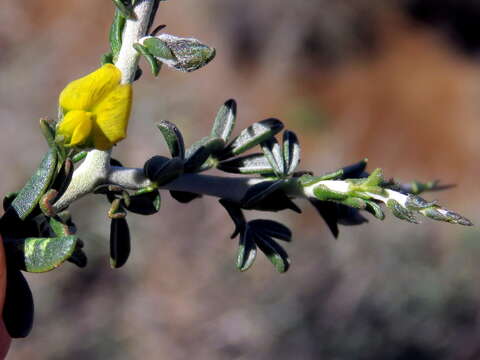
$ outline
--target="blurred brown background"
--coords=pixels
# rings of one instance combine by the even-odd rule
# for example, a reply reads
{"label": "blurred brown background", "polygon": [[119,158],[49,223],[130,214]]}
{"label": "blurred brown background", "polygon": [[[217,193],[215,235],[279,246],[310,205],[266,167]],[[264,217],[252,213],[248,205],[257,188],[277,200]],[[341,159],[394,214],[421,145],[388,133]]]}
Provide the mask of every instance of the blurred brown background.
{"label": "blurred brown background", "polygon": [[[480,235],[477,229],[437,223],[425,219],[421,225],[402,223],[389,214],[383,223],[375,220],[361,227],[343,228],[336,242],[313,210],[303,203],[304,214],[259,214],[286,222],[294,232],[294,242],[287,247],[293,263],[287,275],[278,275],[262,255],[246,274],[234,270],[236,241],[227,240],[233,228],[225,211],[212,199],[199,199],[187,207],[176,203],[165,193],[160,213],[151,217],[129,216],[134,247],[128,264],[120,270],[109,269],[107,205],[102,198],[90,196],[71,207],[91,262],[85,270],[67,264],[48,275],[28,275],[36,301],[36,321],[30,338],[14,342],[9,359],[381,359],[480,359]],[[153,124],[163,118],[178,124],[189,143],[206,134],[219,105],[233,96],[239,103],[239,130],[255,121],[274,115],[297,133],[303,146],[302,167],[320,173],[369,157],[370,168],[383,167],[387,176],[406,181],[439,179],[460,185],[448,192],[425,195],[436,199],[478,223],[480,143],[480,3],[473,0],[318,0],[314,1],[262,0],[178,0],[161,3],[157,24],[167,23],[166,33],[198,37],[217,49],[217,58],[203,70],[188,75],[163,69],[158,79],[153,79],[144,63],[145,76],[135,86],[135,101],[128,138],[117,147],[115,156],[130,166],[140,166],[150,156],[167,152]],[[0,166],[3,170],[0,193],[16,190],[32,172],[46,147],[36,123],[40,116],[56,116],[57,96],[66,83],[97,68],[101,54],[107,51],[107,34],[113,11],[110,1],[3,0],[0,12]]]}

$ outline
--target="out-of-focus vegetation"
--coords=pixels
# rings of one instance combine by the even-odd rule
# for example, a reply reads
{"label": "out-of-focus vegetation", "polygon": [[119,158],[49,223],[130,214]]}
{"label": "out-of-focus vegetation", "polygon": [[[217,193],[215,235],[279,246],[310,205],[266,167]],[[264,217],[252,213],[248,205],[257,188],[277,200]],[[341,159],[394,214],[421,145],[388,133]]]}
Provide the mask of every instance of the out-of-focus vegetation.
{"label": "out-of-focus vegetation", "polygon": [[[227,214],[209,198],[181,207],[164,195],[161,212],[153,218],[130,217],[134,249],[128,267],[112,271],[108,263],[108,219],[93,197],[80,201],[72,210],[80,228],[92,231],[81,235],[91,259],[88,267],[82,270],[68,265],[48,275],[29,275],[37,306],[37,320],[30,338],[13,343],[10,359],[105,359],[293,359],[476,359],[480,358],[479,283],[480,234],[477,230],[430,222],[420,225],[402,224],[390,218],[382,223],[374,220],[360,228],[344,228],[336,242],[313,211],[301,217],[283,213],[275,215],[294,229],[296,242],[289,249],[293,264],[287,275],[278,276],[265,260],[245,274],[234,269],[235,244],[227,240],[232,230]],[[217,48],[217,59],[205,69],[188,75],[163,70],[157,80],[145,72],[144,80],[136,85],[134,106],[128,138],[116,150],[126,165],[141,165],[144,159],[163,150],[163,143],[152,125],[161,119],[171,120],[184,130],[187,143],[205,132],[219,105],[230,96],[239,102],[239,122],[245,126],[263,117],[276,116],[297,133],[303,145],[303,167],[327,171],[368,156],[372,167],[382,167],[387,175],[406,180],[440,179],[460,186],[445,193],[429,194],[477,222],[480,133],[480,63],[477,56],[480,42],[476,25],[480,19],[480,6],[473,0],[350,1],[222,0],[162,2],[158,18],[173,34],[198,36]],[[58,94],[68,81],[96,68],[107,47],[107,34],[113,6],[107,1],[5,1],[0,12],[0,165],[3,170],[0,192],[5,194],[28,177],[46,147],[36,127],[39,116],[55,116]],[[92,257],[94,247],[104,248],[105,256]],[[187,228],[177,227],[178,215],[191,225]]]}

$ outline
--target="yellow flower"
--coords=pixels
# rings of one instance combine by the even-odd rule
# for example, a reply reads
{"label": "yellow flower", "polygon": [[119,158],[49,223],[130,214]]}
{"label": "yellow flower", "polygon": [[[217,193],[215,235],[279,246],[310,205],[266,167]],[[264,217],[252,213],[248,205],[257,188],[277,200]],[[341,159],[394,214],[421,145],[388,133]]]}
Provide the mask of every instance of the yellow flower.
{"label": "yellow flower", "polygon": [[57,127],[57,135],[63,137],[64,145],[68,147],[93,147],[100,150],[108,150],[115,144],[126,137],[127,126],[130,113],[132,96],[132,89],[130,84],[120,84],[121,72],[118,68],[111,64],[106,64],[97,70],[84,77],[69,83],[61,93],[59,99],[60,112],[64,116]]}

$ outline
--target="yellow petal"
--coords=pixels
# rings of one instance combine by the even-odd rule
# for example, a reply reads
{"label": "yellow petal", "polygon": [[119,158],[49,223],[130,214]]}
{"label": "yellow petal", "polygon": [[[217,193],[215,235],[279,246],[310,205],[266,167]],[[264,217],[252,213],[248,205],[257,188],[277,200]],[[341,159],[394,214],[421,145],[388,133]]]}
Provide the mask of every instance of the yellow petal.
{"label": "yellow petal", "polygon": [[63,119],[59,124],[57,130],[57,134],[64,136],[65,140],[65,146],[73,146],[85,144],[88,141],[91,134],[94,119],[94,115],[92,113],[79,110],[75,110],[67,113]]}
{"label": "yellow petal", "polygon": [[99,150],[106,151],[104,150],[109,150],[115,144],[111,142],[110,142],[108,138],[104,135],[103,131],[99,128],[97,123],[95,121],[93,124],[92,137],[93,143],[93,147]]}
{"label": "yellow petal", "polygon": [[112,145],[126,137],[129,116],[131,107],[132,95],[132,87],[128,84],[123,85],[119,85],[104,98],[93,110],[96,117],[96,124],[102,133]]}
{"label": "yellow petal", "polygon": [[73,81],[67,85],[60,95],[59,100],[60,107],[61,107],[64,113],[73,110],[80,110],[91,111],[96,104],[102,101],[102,99],[110,93],[113,89],[119,85],[121,78],[121,73],[118,68],[111,64],[105,64],[102,67],[86,76]]}

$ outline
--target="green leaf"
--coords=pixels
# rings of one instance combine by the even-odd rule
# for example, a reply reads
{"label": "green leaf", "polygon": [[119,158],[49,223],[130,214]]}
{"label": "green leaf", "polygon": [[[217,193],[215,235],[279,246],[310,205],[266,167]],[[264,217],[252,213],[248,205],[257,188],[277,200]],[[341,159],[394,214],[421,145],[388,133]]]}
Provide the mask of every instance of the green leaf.
{"label": "green leaf", "polygon": [[288,270],[290,265],[290,261],[288,255],[285,250],[272,239],[262,234],[255,233],[255,242],[258,247],[266,256],[274,266],[276,270],[280,273],[284,273]]}
{"label": "green leaf", "polygon": [[294,173],[300,162],[300,145],[297,137],[295,133],[291,131],[286,130],[283,134],[283,152],[284,162],[285,171],[286,175],[290,175]]}
{"label": "green leaf", "polygon": [[276,119],[270,118],[253,124],[249,127],[243,130],[218,156],[222,160],[242,153],[263,142],[279,133],[283,128],[283,123]]}
{"label": "green leaf", "polygon": [[16,198],[12,201],[12,206],[22,221],[33,211],[42,196],[46,191],[51,182],[57,166],[57,157],[55,149],[48,149],[50,150],[46,153],[34,175],[30,178],[25,186],[21,189]]}
{"label": "green leaf", "polygon": [[184,160],[185,156],[185,146],[183,138],[181,133],[174,123],[166,121],[161,121],[157,126],[161,132],[166,142],[172,157],[178,157]]}
{"label": "green leaf", "polygon": [[385,216],[385,215],[380,205],[373,201],[366,201],[366,205],[367,205],[365,209],[367,211],[373,215],[380,220],[384,220]]}
{"label": "green leaf", "polygon": [[425,209],[433,206],[436,205],[437,201],[435,201],[429,202],[419,196],[414,195],[410,194],[407,198],[405,205],[408,209],[416,211],[423,209]]}
{"label": "green leaf", "polygon": [[364,159],[354,164],[345,167],[341,169],[343,173],[343,175],[342,179],[353,178],[363,178],[368,176],[368,175],[365,171],[366,167],[368,163],[368,159]]}
{"label": "green leaf", "polygon": [[261,146],[266,159],[267,159],[271,166],[276,176],[281,177],[285,175],[285,169],[284,164],[283,153],[281,148],[278,142],[274,136],[261,143]]}
{"label": "green leaf", "polygon": [[402,220],[408,221],[409,222],[418,224],[418,222],[415,217],[412,211],[411,211],[404,207],[399,203],[395,200],[391,199],[387,201],[387,207],[392,211],[393,215]]}
{"label": "green leaf", "polygon": [[126,206],[127,210],[131,212],[143,215],[151,215],[156,213],[160,210],[161,200],[160,194],[158,190],[154,190],[146,193],[139,194],[135,194],[130,196],[130,202],[128,206]]}
{"label": "green leaf", "polygon": [[130,243],[130,234],[128,224],[125,218],[120,218],[116,219],[112,219],[111,223],[110,240],[110,263],[113,268],[119,268],[125,264],[128,259],[131,250]]}
{"label": "green leaf", "polygon": [[[109,39],[112,52],[112,62],[116,61],[121,48],[122,43],[123,31],[125,24],[126,20],[126,16],[122,12],[122,11],[117,8],[115,11],[114,18],[113,22],[110,28]],[[121,0],[117,0],[117,2],[121,3]]]}
{"label": "green leaf", "polygon": [[241,201],[241,207],[245,209],[251,209],[269,211],[278,211],[286,209],[290,209],[298,213],[302,212],[286,195],[282,188],[284,182],[280,180],[278,181],[264,181],[254,185],[248,189]]}
{"label": "green leaf", "polygon": [[125,18],[129,18],[133,16],[133,8],[132,1],[130,0],[113,0],[114,3],[117,9]]}
{"label": "green leaf", "polygon": [[3,311],[3,320],[8,333],[13,338],[25,338],[30,332],[33,324],[34,312],[34,306],[32,294],[28,284],[20,270],[12,266],[8,266],[7,273],[7,284],[5,296],[5,301]]}
{"label": "green leaf", "polygon": [[70,230],[69,226],[65,223],[64,223],[60,217],[49,217],[48,219],[50,227],[54,233],[57,237],[62,237],[66,236],[73,235],[73,234]]}
{"label": "green leaf", "polygon": [[228,141],[235,125],[236,119],[237,106],[235,100],[231,99],[225,102],[220,108],[216,116],[212,130],[211,135],[223,139],[225,143]]}
{"label": "green leaf", "polygon": [[264,235],[270,237],[289,242],[292,240],[292,233],[289,228],[282,224],[278,222],[272,220],[264,219],[257,219],[249,222],[249,226],[254,228],[256,232]]}
{"label": "green leaf", "polygon": [[177,70],[187,72],[194,71],[206,65],[214,58],[216,53],[215,49],[208,46],[193,38],[183,38],[167,34],[161,34],[155,37],[147,36],[139,40],[148,49],[150,53],[163,63]]}
{"label": "green leaf", "polygon": [[241,232],[237,254],[236,264],[237,268],[241,271],[245,271],[249,269],[253,264],[255,260],[257,251],[255,242],[253,238],[253,231],[247,226],[246,230]]}
{"label": "green leaf", "polygon": [[217,168],[222,171],[230,173],[249,174],[273,174],[273,170],[271,164],[262,153],[256,153],[248,155],[234,158],[229,160],[225,160],[218,163]]}
{"label": "green leaf", "polygon": [[3,200],[3,210],[6,211],[11,205],[18,193],[16,192],[10,192],[6,194]]}
{"label": "green leaf", "polygon": [[141,45],[142,44],[135,43],[134,45],[133,43],[133,48],[140,54],[144,57],[150,66],[152,74],[156,77],[158,75],[161,68],[161,63],[149,52],[147,48]]}
{"label": "green leaf", "polygon": [[166,184],[176,178],[183,173],[184,169],[184,161],[176,157],[171,159],[161,156],[154,156],[145,163],[144,168],[144,173],[146,177],[160,185]]}
{"label": "green leaf", "polygon": [[362,185],[368,187],[376,187],[380,185],[384,182],[383,171],[379,168],[377,168],[371,173]]}
{"label": "green leaf", "polygon": [[211,155],[221,150],[225,146],[225,142],[221,138],[217,137],[207,136],[196,142],[188,149],[186,153],[185,170],[188,173],[195,172],[200,169]]}
{"label": "green leaf", "polygon": [[170,195],[176,200],[181,203],[188,203],[195,199],[203,197],[201,196],[203,195],[194,193],[182,191],[176,191],[172,190],[171,192],[170,190]]}
{"label": "green leaf", "polygon": [[50,120],[46,118],[41,118],[39,122],[40,122],[40,126],[42,133],[44,136],[47,142],[48,146],[52,148],[56,148],[57,146],[56,142],[55,141],[55,132],[54,125],[53,123],[52,125]]}
{"label": "green leaf", "polygon": [[149,53],[158,58],[162,60],[176,60],[175,56],[167,45],[167,43],[163,41],[156,37],[148,37],[143,40],[143,45],[148,49]]}
{"label": "green leaf", "polygon": [[309,199],[310,202],[315,208],[319,214],[325,222],[335,238],[338,238],[339,232],[338,224],[337,205],[336,203],[324,201],[313,199]]}
{"label": "green leaf", "polygon": [[37,273],[50,271],[59,266],[71,256],[75,248],[77,237],[72,235],[52,238],[26,238],[23,243],[23,251],[25,259],[25,271]]}
{"label": "green leaf", "polygon": [[76,163],[84,159],[85,159],[88,154],[88,152],[86,151],[81,151],[73,156],[72,159],[73,163]]}
{"label": "green leaf", "polygon": [[88,260],[86,255],[83,251],[82,249],[77,247],[74,251],[72,255],[67,261],[68,261],[74,264],[80,268],[83,268],[87,266]]}
{"label": "green leaf", "polygon": [[74,169],[74,164],[72,159],[67,158],[64,162],[62,167],[56,176],[50,188],[56,190],[57,194],[56,199],[59,199],[64,193],[68,187],[71,181],[73,175]]}
{"label": "green leaf", "polygon": [[313,184],[319,181],[328,180],[333,180],[343,178],[344,173],[343,169],[340,169],[333,172],[326,173],[321,175],[322,176],[312,176],[304,175],[302,181],[302,185],[307,186],[310,182]]}
{"label": "green leaf", "polygon": [[243,232],[246,226],[246,221],[242,211],[240,207],[235,203],[231,201],[224,199],[220,199],[219,202],[226,210],[233,221],[235,225],[235,229],[231,236],[232,239],[240,233]]}

